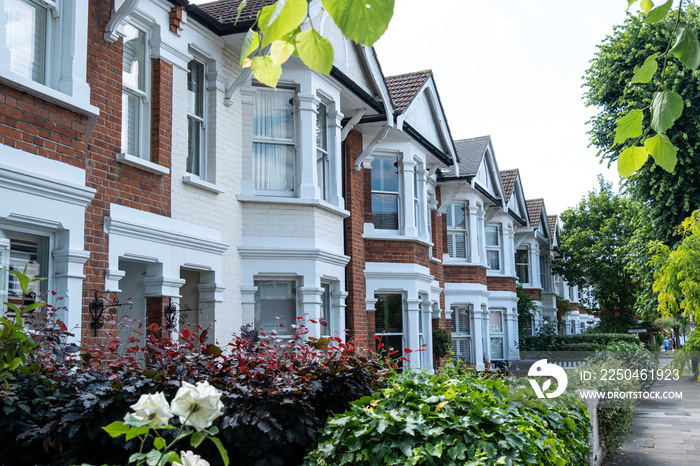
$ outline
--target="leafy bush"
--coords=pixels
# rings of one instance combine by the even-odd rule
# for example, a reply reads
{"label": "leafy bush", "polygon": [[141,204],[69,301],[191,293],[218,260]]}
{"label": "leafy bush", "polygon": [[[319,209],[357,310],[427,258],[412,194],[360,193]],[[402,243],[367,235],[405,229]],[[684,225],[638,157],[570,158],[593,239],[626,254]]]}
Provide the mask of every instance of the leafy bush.
{"label": "leafy bush", "polygon": [[625,369],[631,369],[632,373],[647,374],[643,377],[637,378],[641,389],[648,389],[653,385],[655,378],[645,376],[657,370],[659,365],[658,360],[656,355],[648,350],[640,342],[636,344],[620,341],[607,344],[588,361],[592,362],[605,361],[609,359],[617,359]]}
{"label": "leafy bush", "polygon": [[433,340],[433,354],[438,358],[442,358],[449,354],[451,347],[451,338],[449,334],[445,329],[441,328],[434,328],[432,332]]}
{"label": "leafy bush", "polygon": [[[125,343],[115,337],[105,348],[94,348],[83,353],[81,359],[73,361],[63,359],[53,364],[42,364],[29,374],[16,372],[8,390],[0,394],[6,415],[0,418],[0,433],[7,440],[2,459],[9,464],[104,464],[126,463],[130,452],[139,449],[132,444],[111,439],[100,427],[122,419],[129,406],[137,402],[142,394],[160,392],[171,399],[183,380],[192,383],[206,380],[222,393],[221,400],[225,406],[223,414],[214,424],[219,430],[218,437],[229,452],[232,464],[299,464],[308,446],[312,444],[329,414],[343,412],[352,400],[368,395],[383,386],[392,369],[389,363],[378,359],[374,353],[358,351],[336,338],[314,340],[302,338],[308,332],[306,322],[300,321],[292,337],[283,339],[274,334],[266,335],[246,327],[223,350],[206,343],[206,330],[194,333],[187,329],[182,331],[177,341],[157,337],[158,327],[153,325],[145,346],[139,346],[139,337],[145,330],[140,323],[129,322],[134,333]],[[197,454],[210,459],[219,457],[213,445],[206,443],[197,447]],[[61,353],[47,350],[52,355]]]}
{"label": "leafy bush", "polygon": [[[626,368],[624,362],[611,353],[601,352],[592,360],[588,361],[569,373],[569,386],[566,390],[585,389],[608,393],[617,392],[637,392],[640,388],[639,381],[633,378],[619,377],[605,377],[601,375]],[[620,398],[606,398],[600,400],[598,411],[599,432],[602,444],[606,451],[615,452],[621,447],[624,437],[630,432],[633,421],[636,400],[630,397]],[[588,381],[581,373],[590,371],[591,375]]]}
{"label": "leafy bush", "polygon": [[599,349],[601,346],[597,343],[588,342],[586,343],[569,343],[565,345],[565,351],[576,352],[593,352]]}
{"label": "leafy bush", "polygon": [[568,345],[585,343],[594,344],[601,347],[610,343],[619,341],[638,344],[640,340],[638,336],[634,334],[616,334],[594,333],[587,333],[572,335],[555,335],[553,329],[544,326],[535,336],[526,337],[522,339],[520,344],[522,351],[575,351]]}
{"label": "leafy bush", "polygon": [[586,408],[575,395],[566,394],[556,399],[539,400],[526,382],[507,379],[487,379],[467,375],[456,379],[449,373],[431,375],[408,373],[394,379],[388,388],[352,403],[349,411],[330,418],[316,446],[306,457],[305,465],[412,464],[466,464],[470,465],[511,464],[587,464],[588,447],[586,441],[590,428]]}

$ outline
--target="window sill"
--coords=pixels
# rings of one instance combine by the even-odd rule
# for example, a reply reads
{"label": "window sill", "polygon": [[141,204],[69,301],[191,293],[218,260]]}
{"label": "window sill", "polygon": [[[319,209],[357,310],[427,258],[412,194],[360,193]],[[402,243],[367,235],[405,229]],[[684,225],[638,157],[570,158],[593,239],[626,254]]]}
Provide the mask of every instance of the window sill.
{"label": "window sill", "polygon": [[284,204],[306,206],[317,207],[346,218],[350,216],[349,211],[338,207],[325,201],[316,199],[306,199],[291,197],[262,196],[258,195],[254,196],[241,194],[237,196],[237,200],[244,203],[257,203],[280,204]]}
{"label": "window sill", "polygon": [[159,175],[165,175],[169,174],[170,170],[168,168],[129,154],[123,153],[117,153],[117,161],[125,164],[131,166]]}
{"label": "window sill", "polygon": [[224,194],[226,190],[212,183],[206,181],[202,179],[195,175],[185,175],[182,179],[183,183],[211,192],[215,194]]}
{"label": "window sill", "polygon": [[441,264],[442,262],[439,258],[433,257],[431,255],[430,260],[430,261],[436,263]]}
{"label": "window sill", "polygon": [[367,226],[372,224],[365,224],[365,230],[362,236],[363,239],[378,240],[408,241],[417,242],[430,247],[435,246],[432,242],[420,237],[401,235],[400,232],[393,230],[380,230],[372,229],[369,232]]}
{"label": "window sill", "polygon": [[46,101],[67,109],[79,114],[89,116],[96,117],[100,115],[100,109],[90,104],[89,95],[85,97],[81,96],[72,96],[29,79],[12,72],[6,68],[0,67],[0,82]]}

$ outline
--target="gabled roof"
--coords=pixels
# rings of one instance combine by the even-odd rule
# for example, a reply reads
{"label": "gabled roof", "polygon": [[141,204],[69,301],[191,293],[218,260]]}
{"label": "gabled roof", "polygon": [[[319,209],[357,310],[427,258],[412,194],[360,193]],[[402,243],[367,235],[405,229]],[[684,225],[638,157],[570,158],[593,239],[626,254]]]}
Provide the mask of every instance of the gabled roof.
{"label": "gabled roof", "polygon": [[510,170],[502,170],[499,172],[504,192],[505,199],[506,204],[510,199],[512,195],[518,175],[519,171],[518,169],[512,169]]}
{"label": "gabled roof", "polygon": [[526,200],[528,215],[530,223],[533,228],[537,228],[540,223],[542,214],[542,210],[544,203],[544,199],[533,199],[531,200]]}
{"label": "gabled roof", "polygon": [[[465,139],[455,141],[454,144],[460,159],[459,168],[460,177],[472,177],[476,175],[482,162],[490,141],[490,135]],[[455,176],[454,168],[450,167],[441,171],[440,176],[447,178]]]}
{"label": "gabled roof", "polygon": [[[238,9],[243,0],[221,0],[213,2],[199,5],[199,8],[223,24],[227,25],[236,23],[236,17],[238,14]],[[247,0],[247,1],[238,19],[238,23],[249,23],[256,20],[259,11],[265,6],[274,4],[276,0]]]}
{"label": "gabled roof", "polygon": [[415,72],[399,75],[386,77],[386,82],[391,98],[395,105],[395,114],[399,114],[404,112],[415,98],[426,82],[432,75],[432,70],[426,70]]}

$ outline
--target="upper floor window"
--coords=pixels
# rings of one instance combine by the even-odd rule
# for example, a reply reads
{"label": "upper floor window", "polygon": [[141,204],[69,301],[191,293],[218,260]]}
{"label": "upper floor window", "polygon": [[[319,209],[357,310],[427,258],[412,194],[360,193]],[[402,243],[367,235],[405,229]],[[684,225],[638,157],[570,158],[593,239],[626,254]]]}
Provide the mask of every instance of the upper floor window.
{"label": "upper floor window", "polygon": [[198,176],[203,179],[206,179],[206,110],[206,104],[205,65],[197,61],[193,60],[188,65],[188,154],[186,166],[186,171]]}
{"label": "upper floor window", "polygon": [[455,258],[462,258],[466,259],[467,255],[467,225],[465,211],[465,204],[460,202],[450,203],[447,209],[446,215],[447,225],[447,250],[450,257]]}
{"label": "upper floor window", "polygon": [[149,134],[150,122],[150,69],[147,48],[147,33],[133,25],[127,24],[124,28],[122,74],[122,148],[122,152],[143,159],[150,159],[150,138]]}
{"label": "upper floor window", "polygon": [[324,103],[319,103],[317,106],[316,129],[317,166],[317,177],[321,198],[328,201],[329,177],[330,176],[329,169],[328,138],[328,130],[327,107]]}
{"label": "upper floor window", "polygon": [[19,75],[45,85],[49,85],[47,73],[48,69],[47,62],[51,55],[47,53],[50,25],[52,18],[48,5],[53,4],[55,11],[58,12],[53,2],[42,3],[29,0],[5,0],[4,4],[5,28],[5,44],[10,52],[10,70]]}
{"label": "upper floor window", "polygon": [[549,272],[549,263],[548,259],[546,255],[539,255],[540,275],[540,282],[543,290],[547,291],[551,291],[551,275]]}
{"label": "upper floor window", "polygon": [[530,283],[530,273],[529,252],[530,251],[526,248],[516,250],[516,255],[515,259],[516,265],[516,271],[519,282],[524,284],[526,283]]}
{"label": "upper floor window", "polygon": [[253,175],[256,190],[273,191],[279,193],[293,193],[295,189],[296,158],[295,154],[294,121],[294,92],[290,90],[279,89],[275,90],[258,88],[255,93],[254,102],[253,129]]}
{"label": "upper floor window", "polygon": [[372,212],[372,220],[375,228],[380,229],[399,230],[399,186],[398,159],[394,156],[375,155],[372,161],[371,170]]}
{"label": "upper floor window", "polygon": [[421,176],[418,169],[419,167],[417,164],[414,174],[413,204],[414,210],[414,224],[419,231],[422,223],[421,221],[421,217],[420,200],[422,196],[422,184],[420,181]]}
{"label": "upper floor window", "polygon": [[490,270],[499,271],[501,270],[501,264],[500,257],[501,253],[500,230],[499,226],[495,225],[487,225],[485,229],[486,243],[487,265]]}

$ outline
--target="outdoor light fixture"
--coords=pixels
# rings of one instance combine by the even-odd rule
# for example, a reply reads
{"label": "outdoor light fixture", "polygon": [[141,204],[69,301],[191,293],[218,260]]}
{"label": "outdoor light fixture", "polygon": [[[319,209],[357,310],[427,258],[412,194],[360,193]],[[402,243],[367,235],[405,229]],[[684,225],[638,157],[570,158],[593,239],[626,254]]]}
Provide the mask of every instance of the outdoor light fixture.
{"label": "outdoor light fixture", "polygon": [[106,317],[104,314],[105,310],[108,312],[110,321],[119,307],[127,305],[133,308],[133,304],[129,298],[126,303],[120,303],[118,298],[110,300],[102,296],[98,296],[98,292],[95,292],[95,299],[89,304],[89,308],[91,319],[90,327],[94,330],[94,335],[96,338],[98,330],[104,326],[104,321]]}
{"label": "outdoor light fixture", "polygon": [[169,303],[164,309],[164,314],[167,324],[167,329],[172,330],[176,328],[177,321],[179,320],[180,325],[184,324],[189,312],[198,310],[196,309],[191,309],[189,305],[187,304],[183,306],[173,302],[171,297],[169,299]]}

